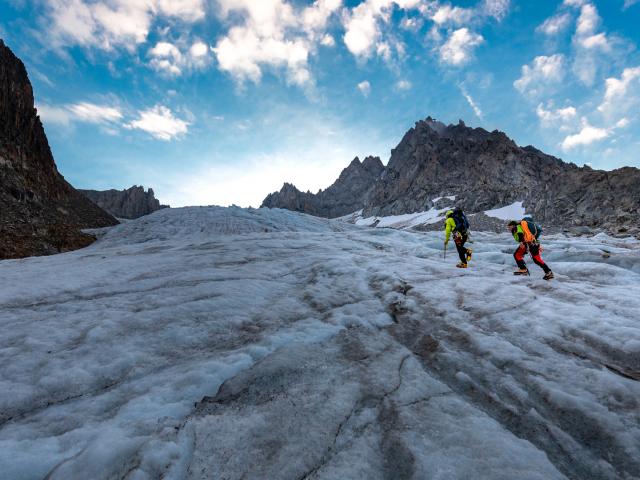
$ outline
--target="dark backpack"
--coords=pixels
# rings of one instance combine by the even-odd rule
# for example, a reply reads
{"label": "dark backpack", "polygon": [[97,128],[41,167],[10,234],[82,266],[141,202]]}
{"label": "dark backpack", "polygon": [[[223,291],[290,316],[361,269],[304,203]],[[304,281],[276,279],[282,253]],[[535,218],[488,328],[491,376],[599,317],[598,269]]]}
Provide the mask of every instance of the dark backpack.
{"label": "dark backpack", "polygon": [[521,222],[526,222],[528,228],[531,233],[535,238],[537,240],[538,240],[543,231],[542,227],[539,224],[535,223],[532,217],[524,217]]}
{"label": "dark backpack", "polygon": [[454,232],[466,233],[469,228],[469,223],[465,214],[460,208],[455,208],[451,216],[455,222],[456,226]]}

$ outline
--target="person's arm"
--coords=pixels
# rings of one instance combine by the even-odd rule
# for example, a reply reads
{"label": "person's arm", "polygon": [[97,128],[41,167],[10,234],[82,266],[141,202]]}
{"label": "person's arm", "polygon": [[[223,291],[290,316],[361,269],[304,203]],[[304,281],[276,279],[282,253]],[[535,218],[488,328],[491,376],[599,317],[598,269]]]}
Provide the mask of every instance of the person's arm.
{"label": "person's arm", "polygon": [[519,224],[516,231],[516,232],[514,235],[515,238],[517,242],[522,243],[524,243],[524,231],[523,231],[521,226]]}

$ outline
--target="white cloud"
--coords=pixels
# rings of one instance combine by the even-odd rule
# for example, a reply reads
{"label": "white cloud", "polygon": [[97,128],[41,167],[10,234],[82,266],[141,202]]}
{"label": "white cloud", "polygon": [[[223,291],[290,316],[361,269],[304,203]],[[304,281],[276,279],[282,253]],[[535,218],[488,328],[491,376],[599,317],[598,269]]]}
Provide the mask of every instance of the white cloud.
{"label": "white cloud", "polygon": [[451,24],[461,25],[470,22],[476,13],[473,9],[467,8],[453,7],[450,5],[440,5],[435,11],[431,17],[432,21],[438,25]]}
{"label": "white cloud", "polygon": [[407,91],[411,89],[412,87],[412,83],[407,80],[399,80],[395,85],[395,89],[399,91]]}
{"label": "white cloud", "polygon": [[601,19],[594,4],[586,1],[580,2],[575,2],[569,5],[580,8],[580,13],[576,25],[576,30],[573,38],[573,42],[575,49],[575,57],[572,68],[573,72],[582,83],[587,86],[593,86],[597,75],[598,71],[608,68],[609,62],[607,58],[602,54],[608,54],[612,52],[612,45],[610,40],[604,32],[597,33],[601,23]]}
{"label": "white cloud", "polygon": [[125,128],[132,129],[138,129],[147,132],[155,138],[166,141],[182,136],[188,132],[189,123],[174,116],[170,109],[161,105],[157,105],[147,110],[139,112],[139,118],[124,125]]}
{"label": "white cloud", "polygon": [[158,43],[147,53],[151,58],[149,65],[155,70],[170,75],[178,76],[183,74],[185,70],[203,68],[207,66],[211,60],[209,53],[210,49],[206,44],[200,41],[195,42],[183,53],[176,45],[163,41]]}
{"label": "white cloud", "polygon": [[[347,48],[359,60],[367,60],[375,53],[380,56],[388,62],[392,60],[392,51],[395,50],[398,55],[402,57],[404,50],[404,45],[391,34],[383,35],[383,27],[389,24],[392,19],[392,11],[396,7],[402,10],[409,11],[422,5],[422,0],[365,0],[358,5],[345,13],[343,17],[343,25],[345,29],[344,42]],[[412,25],[417,27],[417,23],[403,23],[407,26]]]}
{"label": "white cloud", "polygon": [[615,128],[623,128],[627,127],[630,123],[629,119],[625,117],[625,118],[620,119],[615,125]]}
{"label": "white cloud", "polygon": [[483,112],[471,96],[466,90],[464,86],[460,86],[460,88],[461,92],[466,100],[473,110],[475,114],[478,118],[482,120],[483,118]]}
{"label": "white cloud", "polygon": [[595,142],[605,139],[611,134],[611,131],[606,129],[593,127],[587,124],[582,127],[582,129],[576,134],[567,136],[561,144],[561,148],[565,151],[581,146],[589,145]]}
{"label": "white cloud", "polygon": [[571,22],[571,14],[564,12],[566,13],[558,14],[549,18],[539,26],[538,26],[536,30],[549,36],[552,36],[560,33],[568,27]]}
{"label": "white cloud", "polygon": [[625,0],[623,8],[625,10],[635,4],[639,2],[640,0]]}
{"label": "white cloud", "polygon": [[304,9],[302,13],[302,19],[305,31],[315,36],[319,32],[323,32],[327,27],[329,19],[333,13],[337,11],[342,5],[342,0],[316,0],[312,5]]}
{"label": "white cloud", "polygon": [[[147,3],[155,4],[156,10],[162,12],[164,15],[182,20],[188,22],[195,22],[204,18],[205,16],[205,2],[202,0],[157,0],[154,2],[152,1]],[[127,0],[129,4],[132,0]]]}
{"label": "white cloud", "polygon": [[482,9],[486,16],[487,15],[493,17],[499,21],[506,17],[510,7],[510,0],[484,0],[484,3]]}
{"label": "white cloud", "polygon": [[53,123],[63,125],[68,125],[72,122],[71,112],[67,108],[54,106],[46,104],[37,104],[36,106],[37,112],[42,122],[47,123]]}
{"label": "white cloud", "polygon": [[536,109],[536,113],[543,128],[558,128],[562,131],[568,130],[575,122],[577,118],[577,111],[575,107],[571,106],[560,108],[553,108],[553,103],[550,102],[546,108],[541,102]]}
{"label": "white cloud", "polygon": [[87,102],[82,102],[60,106],[53,106],[45,104],[39,104],[37,107],[38,113],[44,122],[59,123],[57,124],[68,125],[73,122],[79,122],[99,124],[106,124],[116,122],[123,118],[121,111],[115,107],[95,104]]}
{"label": "white cloud", "polygon": [[600,18],[594,5],[590,4],[585,4],[581,6],[580,15],[577,22],[576,33],[578,35],[585,36],[592,35],[596,30],[600,23]]}
{"label": "white cloud", "polygon": [[119,109],[112,107],[98,105],[86,102],[78,103],[67,107],[77,120],[92,123],[97,123],[114,122],[120,120],[123,116]]}
{"label": "white cloud", "polygon": [[207,55],[209,51],[209,47],[205,44],[202,42],[196,42],[191,47],[190,46],[189,53],[192,58],[201,58]]}
{"label": "white cloud", "polygon": [[181,65],[183,60],[180,50],[173,44],[166,42],[160,42],[148,52],[152,58],[150,64],[151,67],[158,71],[162,71],[169,74],[176,75],[181,75],[182,71],[179,65]]}
{"label": "white cloud", "polygon": [[384,20],[388,19],[388,14],[384,11],[391,6],[393,2],[387,1],[366,0],[352,9],[350,16],[346,17],[344,25],[346,31],[344,37],[344,42],[347,48],[355,57],[366,58],[370,57],[373,52],[381,33],[378,23],[380,19]]}
{"label": "white cloud", "polygon": [[486,19],[488,17],[492,17],[500,21],[507,15],[510,7],[510,0],[484,0],[475,7],[463,7],[453,6],[449,4],[441,4],[437,2],[424,2],[421,6],[421,10],[436,24],[440,26],[449,25],[465,25],[474,21]]}
{"label": "white cloud", "polygon": [[605,51],[610,49],[609,41],[604,33],[601,33],[593,35],[584,38],[580,40],[582,46],[587,49],[592,49],[599,48]]}
{"label": "white cloud", "polygon": [[401,20],[400,25],[402,29],[407,30],[412,32],[416,32],[420,30],[424,25],[424,21],[420,18],[412,18],[406,17]]}
{"label": "white cloud", "polygon": [[622,114],[637,104],[640,100],[640,66],[633,68],[625,68],[620,78],[611,77],[606,80],[606,88],[603,100],[597,109],[602,113],[611,117]]}
{"label": "white cloud", "polygon": [[616,122],[614,125],[608,128],[604,128],[594,127],[588,123],[587,118],[582,118],[582,128],[578,133],[567,136],[561,144],[561,148],[565,151],[567,151],[577,147],[589,145],[607,138],[614,134],[615,130],[627,127],[630,123],[629,119],[625,117]]}
{"label": "white cloud", "polygon": [[258,2],[251,0],[218,0],[223,20],[229,19],[231,12],[242,15],[243,23],[230,28],[226,35],[221,38],[213,49],[220,69],[232,75],[237,82],[241,85],[248,80],[257,83],[261,80],[263,68],[284,69],[289,83],[300,86],[309,86],[313,83],[308,64],[309,57],[315,53],[317,44],[327,44],[326,29],[330,16],[338,10],[341,5],[341,0],[317,0],[310,6],[298,12],[291,5],[282,0],[262,0]]}
{"label": "white cloud", "polygon": [[177,61],[181,59],[181,54],[177,47],[171,43],[165,42],[158,42],[154,48],[149,51],[150,55],[157,57],[167,57],[172,58]]}
{"label": "white cloud", "polygon": [[522,93],[533,96],[540,94],[546,86],[552,84],[560,82],[564,76],[564,56],[560,54],[556,54],[551,56],[541,56],[535,57],[531,65],[524,65],[522,68],[522,76],[514,82],[514,87]]}
{"label": "white cloud", "polygon": [[474,33],[465,28],[461,28],[452,32],[447,41],[439,49],[441,61],[451,65],[462,65],[470,61],[472,57],[474,48],[481,44],[484,40],[482,36]]}
{"label": "white cloud", "polygon": [[108,2],[96,2],[85,0],[45,0],[46,8],[45,19],[47,30],[51,34],[52,43],[60,46],[75,45],[111,50],[116,47],[121,47],[132,51],[140,44],[146,41],[152,24],[156,18],[165,17],[188,23],[193,23],[204,18],[204,0],[112,0]]}
{"label": "white cloud", "polygon": [[370,82],[365,80],[365,81],[358,83],[357,87],[364,97],[368,97],[371,91],[371,87]]}
{"label": "white cloud", "polygon": [[328,34],[325,34],[320,41],[321,45],[328,47],[334,47],[336,43],[334,37]]}

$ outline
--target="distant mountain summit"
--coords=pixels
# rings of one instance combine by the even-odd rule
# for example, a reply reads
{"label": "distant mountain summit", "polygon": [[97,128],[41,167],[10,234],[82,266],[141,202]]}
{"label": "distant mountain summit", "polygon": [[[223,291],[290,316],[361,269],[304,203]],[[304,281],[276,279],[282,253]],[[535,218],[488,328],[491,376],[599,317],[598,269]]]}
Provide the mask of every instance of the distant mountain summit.
{"label": "distant mountain summit", "polygon": [[130,219],[134,219],[154,212],[163,208],[169,208],[169,205],[161,205],[159,201],[155,197],[154,191],[150,188],[145,192],[144,187],[135,185],[128,189],[120,190],[111,189],[106,191],[86,190],[77,190],[80,192],[101,208],[117,218]]}
{"label": "distant mountain summit", "polygon": [[330,187],[315,194],[300,191],[293,185],[285,183],[281,190],[267,196],[263,202],[262,207],[281,208],[307,213],[318,216],[330,218],[342,216],[363,208],[365,195],[372,187],[385,168],[379,157],[367,157],[361,162],[357,156],[341,173],[339,177]]}
{"label": "distant mountain summit", "polygon": [[0,39],[0,259],[47,254],[76,249],[90,244],[94,238],[81,232],[81,228],[103,227],[118,224],[117,220],[87,199],[72,187],[57,170],[44,130],[35,108],[32,88],[24,65]]}
{"label": "distant mountain summit", "polygon": [[[640,210],[640,170],[628,167],[612,171],[602,171],[566,163],[531,146],[520,147],[503,132],[468,127],[461,121],[456,125],[446,125],[429,117],[411,128],[392,152],[388,164],[372,182],[359,200],[353,199],[352,206],[362,205],[364,216],[387,216],[426,211],[434,206],[434,199],[444,196],[455,196],[457,204],[469,212],[480,212],[522,201],[526,211],[545,224],[561,227],[595,227],[618,233],[638,231],[638,214]],[[325,208],[322,213],[312,210],[300,209],[308,213],[325,216],[339,216],[344,214],[327,215],[332,203],[325,193],[323,200]],[[315,201],[312,195],[305,198],[310,205]]]}

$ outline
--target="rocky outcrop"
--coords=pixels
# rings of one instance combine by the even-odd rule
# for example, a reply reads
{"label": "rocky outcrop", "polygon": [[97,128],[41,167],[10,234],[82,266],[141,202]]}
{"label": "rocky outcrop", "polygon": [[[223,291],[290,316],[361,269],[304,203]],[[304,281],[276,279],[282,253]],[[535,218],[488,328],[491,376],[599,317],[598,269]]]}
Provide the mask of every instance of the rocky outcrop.
{"label": "rocky outcrop", "polygon": [[[435,206],[432,199],[455,194],[457,204],[468,212],[480,212],[522,201],[526,210],[547,226],[566,227],[577,229],[584,227],[604,229],[616,233],[638,233],[637,219],[640,209],[640,170],[628,167],[612,171],[601,171],[564,162],[531,146],[520,147],[503,132],[468,127],[461,121],[456,125],[445,125],[429,117],[408,131],[392,153],[388,164],[359,202],[354,200],[354,204],[364,205],[363,217],[397,215],[427,210]],[[308,193],[300,210],[324,216],[323,212],[305,209],[304,205],[312,205],[318,200]],[[331,199],[324,196],[325,210],[330,209]]]}
{"label": "rocky outcrop", "polygon": [[361,162],[357,156],[341,173],[337,181],[325,190],[320,190],[316,195],[309,192],[302,192],[289,183],[285,183],[280,192],[273,193],[267,196],[262,205],[264,207],[281,208],[308,213],[313,215],[331,218],[342,216],[363,208],[365,195],[377,180],[385,168],[378,157],[367,157]]}
{"label": "rocky outcrop", "polygon": [[78,190],[94,203],[115,217],[127,219],[134,219],[146,215],[163,208],[170,208],[166,205],[161,205],[159,201],[155,197],[153,189],[149,188],[145,193],[144,187],[135,185],[130,188],[121,191],[113,189],[104,191],[88,190]]}
{"label": "rocky outcrop", "polygon": [[80,248],[89,244],[94,240],[93,236],[82,233],[79,229],[115,225],[117,221],[74,189],[57,170],[44,130],[35,108],[32,88],[24,65],[0,39],[0,259],[49,254]]}
{"label": "rocky outcrop", "polygon": [[611,171],[599,171],[566,163],[533,147],[520,147],[503,133],[498,131],[489,132],[481,128],[469,128],[461,121],[456,125],[448,126],[429,118],[416,123],[392,152],[391,158],[380,180],[366,195],[365,215],[390,215],[424,210],[432,206],[430,199],[442,195],[456,195],[456,203],[468,212],[477,212],[522,201],[527,211],[540,221],[549,225],[572,227],[598,227],[613,231],[627,231],[634,228],[640,205],[640,169],[627,168]]}

